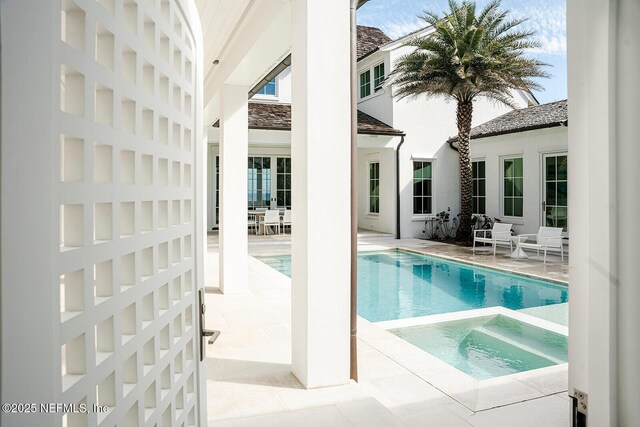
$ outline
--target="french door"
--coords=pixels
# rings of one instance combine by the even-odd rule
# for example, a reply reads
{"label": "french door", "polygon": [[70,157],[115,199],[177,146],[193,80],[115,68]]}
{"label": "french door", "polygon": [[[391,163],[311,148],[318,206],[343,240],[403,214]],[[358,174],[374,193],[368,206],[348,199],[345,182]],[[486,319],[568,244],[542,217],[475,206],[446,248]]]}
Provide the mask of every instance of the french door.
{"label": "french door", "polygon": [[[248,157],[247,168],[248,192],[248,209],[291,209],[291,158],[282,156],[254,155]],[[215,226],[219,225],[219,204],[220,200],[219,169],[219,156],[215,156],[215,192],[214,196],[215,204]]]}
{"label": "french door", "polygon": [[542,224],[551,227],[562,227],[564,232],[567,232],[568,204],[568,187],[567,168],[568,160],[567,153],[544,154],[543,163],[544,173],[542,211]]}

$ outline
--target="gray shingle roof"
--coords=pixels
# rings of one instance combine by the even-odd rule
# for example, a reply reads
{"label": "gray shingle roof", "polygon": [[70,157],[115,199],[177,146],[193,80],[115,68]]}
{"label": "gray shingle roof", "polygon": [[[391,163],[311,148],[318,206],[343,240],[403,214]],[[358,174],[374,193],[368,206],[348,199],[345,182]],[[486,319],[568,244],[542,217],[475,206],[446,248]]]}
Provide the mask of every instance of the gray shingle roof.
{"label": "gray shingle roof", "polygon": [[358,25],[357,28],[357,60],[360,60],[372,53],[378,50],[379,47],[392,41],[380,28]]}
{"label": "gray shingle roof", "polygon": [[[286,131],[291,131],[291,104],[286,104],[249,102],[249,129],[281,130]],[[386,124],[358,110],[358,134],[368,134],[398,136],[403,135],[402,131],[397,130]],[[218,128],[219,122],[218,120],[213,126]]]}
{"label": "gray shingle roof", "polygon": [[[521,132],[537,129],[559,126],[568,122],[567,103],[567,99],[564,100],[530,107],[512,111],[482,124],[471,129],[471,138],[473,139],[505,134]],[[456,141],[458,136],[450,138],[450,141]]]}

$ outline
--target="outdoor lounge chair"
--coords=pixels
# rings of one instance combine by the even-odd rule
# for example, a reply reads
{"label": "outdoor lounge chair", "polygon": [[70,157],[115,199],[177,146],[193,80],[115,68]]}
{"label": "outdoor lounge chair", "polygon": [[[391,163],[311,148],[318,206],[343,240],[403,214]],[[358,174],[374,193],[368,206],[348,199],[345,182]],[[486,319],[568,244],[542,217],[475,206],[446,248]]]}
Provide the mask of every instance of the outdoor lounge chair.
{"label": "outdoor lounge chair", "polygon": [[267,227],[276,227],[277,234],[280,234],[280,219],[279,210],[266,210],[262,224],[265,236],[267,233]]}
{"label": "outdoor lounge chair", "polygon": [[[524,234],[518,235],[518,246],[523,249],[527,248],[532,249],[536,249],[538,257],[540,250],[544,250],[544,262],[546,265],[546,260],[547,250],[560,251],[562,261],[564,261],[562,234],[563,228],[560,228],[541,226],[537,234]],[[536,243],[528,243],[524,241],[531,237],[536,237]],[[519,258],[519,250],[518,252],[518,260]]]}
{"label": "outdoor lounge chair", "polygon": [[496,222],[491,230],[474,230],[473,251],[475,254],[476,242],[488,243],[493,246],[493,254],[496,255],[496,245],[509,245],[511,250],[513,250],[513,242],[511,238],[511,230],[512,224],[509,224]]}
{"label": "outdoor lounge chair", "polygon": [[286,228],[287,226],[291,227],[292,216],[292,211],[288,209],[286,210],[285,210],[281,220],[281,224],[283,232],[284,233],[286,233]]}

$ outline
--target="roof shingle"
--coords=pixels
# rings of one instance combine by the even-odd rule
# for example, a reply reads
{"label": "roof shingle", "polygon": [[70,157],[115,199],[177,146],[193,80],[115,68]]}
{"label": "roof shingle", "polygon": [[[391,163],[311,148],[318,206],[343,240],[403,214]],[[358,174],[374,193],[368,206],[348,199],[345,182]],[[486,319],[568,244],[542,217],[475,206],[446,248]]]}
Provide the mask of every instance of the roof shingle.
{"label": "roof shingle", "polygon": [[[512,111],[482,124],[471,129],[471,139],[521,132],[531,130],[559,126],[568,122],[567,103],[567,99],[564,100],[530,107]],[[450,138],[450,141],[457,141],[457,136]]]}
{"label": "roof shingle", "polygon": [[[291,105],[287,104],[267,103],[251,102],[248,104],[249,110],[248,115],[249,129],[282,130],[285,131],[291,131]],[[398,136],[403,135],[402,131],[397,130],[386,124],[358,110],[358,134],[368,134]],[[219,122],[218,120],[213,126],[218,128]]]}
{"label": "roof shingle", "polygon": [[379,47],[392,41],[380,28],[358,25],[357,28],[357,60],[360,60],[372,53],[378,50]]}

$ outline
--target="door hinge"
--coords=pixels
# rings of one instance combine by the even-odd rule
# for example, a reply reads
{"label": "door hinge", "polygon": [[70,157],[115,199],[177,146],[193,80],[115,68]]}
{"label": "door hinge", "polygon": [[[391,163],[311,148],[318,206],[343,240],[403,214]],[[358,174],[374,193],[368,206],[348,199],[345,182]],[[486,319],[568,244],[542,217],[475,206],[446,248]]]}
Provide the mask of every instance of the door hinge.
{"label": "door hinge", "polygon": [[571,427],[586,427],[587,425],[588,397],[587,393],[581,391],[574,388],[573,393],[571,397],[572,405],[572,414]]}

